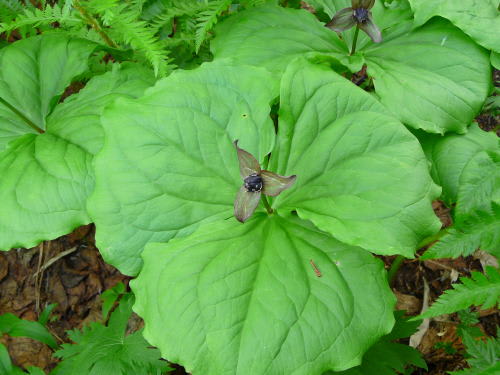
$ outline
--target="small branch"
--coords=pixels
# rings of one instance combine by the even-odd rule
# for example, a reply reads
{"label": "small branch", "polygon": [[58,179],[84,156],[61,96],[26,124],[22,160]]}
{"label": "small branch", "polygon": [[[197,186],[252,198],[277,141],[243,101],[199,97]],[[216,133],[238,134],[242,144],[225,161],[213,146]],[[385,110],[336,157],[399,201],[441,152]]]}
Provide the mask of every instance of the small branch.
{"label": "small branch", "polygon": [[58,255],[50,259],[41,266],[38,267],[38,271],[33,275],[36,276],[41,272],[45,270],[57,261],[62,258],[78,250],[79,249],[75,246],[58,254]]}
{"label": "small branch", "polygon": [[100,25],[97,19],[88,13],[81,5],[78,0],[74,0],[73,6],[81,15],[86,22],[90,26],[100,35],[107,45],[113,48],[119,48],[116,44],[104,31]]}
{"label": "small branch", "polygon": [[269,204],[265,195],[263,193],[261,197],[263,202],[263,203],[269,215],[273,214],[274,211],[273,210]]}
{"label": "small branch", "polygon": [[359,28],[360,27],[356,26],[355,32],[352,45],[351,51],[350,55],[353,55],[356,51],[356,46],[359,32]]}
{"label": "small branch", "polygon": [[0,103],[4,104],[4,105],[17,115],[29,126],[37,132],[41,134],[43,134],[45,131],[39,127],[29,119],[22,113],[0,96]]}

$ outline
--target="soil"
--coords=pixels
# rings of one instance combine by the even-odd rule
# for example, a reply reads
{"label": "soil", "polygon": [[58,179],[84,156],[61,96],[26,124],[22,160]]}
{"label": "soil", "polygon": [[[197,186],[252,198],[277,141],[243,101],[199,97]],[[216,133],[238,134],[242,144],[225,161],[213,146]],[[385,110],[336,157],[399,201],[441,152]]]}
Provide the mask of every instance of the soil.
{"label": "soil", "polygon": [[[66,333],[70,329],[81,328],[89,322],[101,320],[102,301],[99,297],[103,291],[123,281],[127,286],[130,278],[121,274],[114,268],[104,262],[94,244],[94,226],[88,225],[77,229],[71,234],[52,241],[45,242],[31,249],[15,249],[8,252],[0,252],[0,314],[12,313],[24,319],[37,320],[40,313],[48,304],[58,303],[52,314],[56,319],[48,323],[49,330],[61,343],[70,341]],[[465,258],[432,260],[421,262],[414,259],[405,260],[398,272],[392,286],[398,301],[397,308],[406,310],[409,315],[416,315],[421,311],[424,295],[424,282],[428,283],[430,303],[451,286],[458,276],[469,276],[472,270],[482,271],[481,262],[472,256]],[[463,357],[463,345],[456,333],[457,317],[455,313],[444,319],[432,320],[418,347],[428,364],[429,371],[417,370],[414,375],[429,374],[438,375],[468,367]],[[34,365],[48,371],[55,367],[58,360],[52,357],[52,349],[31,339],[2,336],[0,340],[8,349],[14,364],[25,368]],[[498,310],[491,309],[482,312],[479,327],[488,335],[496,335],[496,326],[500,324]],[[445,226],[452,224],[448,209],[440,202],[435,202],[433,207]],[[438,343],[447,343],[457,350],[453,355],[442,349],[435,349]],[[136,316],[131,320],[132,330],[142,327],[141,319]],[[388,269],[395,257],[380,257]],[[175,375],[186,374],[181,366],[176,366]]]}

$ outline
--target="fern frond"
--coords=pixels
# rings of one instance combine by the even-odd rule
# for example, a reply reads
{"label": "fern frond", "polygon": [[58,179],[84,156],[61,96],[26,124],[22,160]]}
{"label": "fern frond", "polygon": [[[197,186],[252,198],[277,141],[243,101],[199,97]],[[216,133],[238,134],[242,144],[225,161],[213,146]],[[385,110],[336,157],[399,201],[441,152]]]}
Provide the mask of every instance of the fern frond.
{"label": "fern frond", "polygon": [[161,28],[166,24],[170,22],[175,18],[182,17],[186,16],[190,18],[194,16],[207,9],[207,5],[205,3],[196,1],[184,1],[180,2],[174,2],[169,6],[159,3],[163,5],[157,5],[156,14],[151,20],[151,26],[157,30]]}
{"label": "fern frond", "polygon": [[0,23],[0,32],[8,32],[25,26],[36,27],[44,25],[49,25],[55,22],[57,22],[62,25],[80,23],[80,19],[72,15],[68,8],[61,8],[57,3],[52,6],[48,5],[42,10],[36,8],[28,9],[24,9],[23,13],[18,15],[12,22]]}
{"label": "fern frond", "polygon": [[165,47],[164,43],[157,38],[154,29],[148,27],[147,23],[137,19],[137,13],[124,11],[111,20],[109,32],[113,37],[117,41],[128,44],[135,50],[143,54],[153,67],[156,76],[164,76],[171,68],[169,64],[170,60],[168,56],[168,51]]}
{"label": "fern frond", "polygon": [[491,308],[499,302],[500,298],[500,271],[493,267],[486,267],[485,275],[479,272],[472,272],[471,278],[460,278],[461,284],[453,284],[453,289],[448,290],[436,300],[431,307],[417,318],[420,319],[432,317],[455,312],[465,309],[473,305],[477,306],[482,305],[483,309]]}
{"label": "fern frond", "polygon": [[23,12],[23,8],[19,0],[0,0],[0,19],[5,21],[14,19],[19,14]]}
{"label": "fern frond", "polygon": [[479,248],[500,257],[500,205],[492,203],[492,212],[484,211],[478,211],[469,216],[460,223],[449,229],[439,242],[429,248],[420,259],[453,258],[470,255]]}
{"label": "fern frond", "polygon": [[198,52],[202,44],[207,37],[209,31],[214,27],[217,22],[218,18],[222,13],[228,9],[232,2],[231,0],[216,0],[212,3],[210,3],[208,9],[202,12],[197,19],[196,31],[195,40],[195,48],[196,52]]}

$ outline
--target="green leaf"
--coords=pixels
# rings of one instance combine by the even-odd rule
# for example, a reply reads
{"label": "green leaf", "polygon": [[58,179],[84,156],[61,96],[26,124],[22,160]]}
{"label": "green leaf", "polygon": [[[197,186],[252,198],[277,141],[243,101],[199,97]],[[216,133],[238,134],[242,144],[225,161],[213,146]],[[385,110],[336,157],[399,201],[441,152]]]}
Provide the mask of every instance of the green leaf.
{"label": "green leaf", "polygon": [[438,231],[441,225],[431,209],[431,201],[439,195],[439,190],[431,180],[428,171],[427,162],[416,138],[394,118],[370,95],[324,66],[316,66],[304,60],[297,60],[290,65],[282,78],[280,118],[277,147],[271,156],[270,169],[282,175],[297,174],[297,180],[294,186],[277,197],[272,205],[278,209],[296,209],[300,217],[310,220],[320,229],[330,233],[340,241],[367,249],[380,254],[402,254],[411,258],[417,245],[423,238]]}
{"label": "green leaf", "polygon": [[487,266],[485,274],[473,271],[470,278],[464,277],[460,278],[461,284],[452,284],[453,288],[444,292],[431,306],[427,311],[412,319],[422,319],[447,314],[453,313],[473,305],[477,306],[482,305],[483,310],[494,306],[500,302],[500,270]]}
{"label": "green leaf", "polygon": [[500,369],[500,339],[492,337],[485,340],[478,340],[473,337],[466,331],[462,331],[462,338],[467,350],[467,354],[473,357],[466,360],[472,368],[456,372],[449,372],[449,374],[456,375],[495,375],[499,373]]}
{"label": "green leaf", "polygon": [[178,71],[160,82],[137,101],[121,100],[110,106],[103,116],[103,124],[107,139],[105,146],[95,161],[96,175],[96,190],[89,203],[89,209],[97,227],[97,243],[105,259],[126,274],[136,274],[141,266],[140,253],[147,242],[166,241],[173,237],[190,234],[200,223],[232,216],[235,196],[242,183],[239,174],[236,150],[232,142],[240,139],[239,145],[262,161],[274,145],[274,127],[269,115],[271,101],[278,94],[269,73],[262,69],[250,67],[229,67],[222,64],[206,64],[193,71]]}
{"label": "green leaf", "polygon": [[[463,172],[465,171],[468,164],[477,157],[482,159],[485,152],[498,152],[500,144],[498,137],[494,134],[485,132],[476,125],[478,124],[473,124],[465,135],[449,135],[445,137],[427,135],[421,138],[421,143],[426,154],[431,163],[431,174],[435,182],[443,188],[441,199],[448,205],[456,202],[459,194],[460,184],[460,180],[467,180],[466,176],[462,177]],[[465,202],[462,204],[469,204]]]}
{"label": "green leaf", "polygon": [[478,46],[466,35],[446,20],[435,20],[409,33],[411,12],[407,7],[385,8],[379,0],[373,10],[373,18],[383,33],[383,43],[373,44],[367,36],[362,36],[358,42],[358,52],[353,56],[348,56],[351,46],[351,31],[345,33],[345,42],[339,39],[335,32],[328,30],[310,14],[302,10],[286,9],[270,6],[255,8],[242,12],[221,23],[217,30],[217,36],[211,46],[216,59],[231,57],[235,62],[263,66],[281,75],[287,65],[294,57],[320,54],[333,57],[353,71],[359,70],[364,61],[368,67],[368,74],[374,78],[375,91],[380,100],[406,125],[434,133],[453,131],[463,133],[480,109],[489,92],[491,84],[490,58],[488,52]]}
{"label": "green leaf", "polygon": [[51,314],[54,308],[57,307],[57,303],[53,303],[46,306],[44,309],[40,314],[38,320],[38,322],[44,326],[46,326],[46,325],[49,320]]}
{"label": "green leaf", "polygon": [[497,69],[500,69],[500,53],[492,51],[491,53],[490,60],[493,67]]}
{"label": "green leaf", "polygon": [[476,211],[472,214],[460,218],[454,226],[448,229],[446,233],[437,243],[432,246],[422,255],[421,259],[455,258],[461,256],[469,256],[479,248],[483,250],[487,251],[500,258],[500,204],[493,204],[491,211]]}
{"label": "green leaf", "polygon": [[25,320],[19,318],[11,313],[0,315],[0,332],[15,337],[28,337],[49,345],[52,348],[56,348],[57,344],[54,338],[42,324],[38,322]]}
{"label": "green leaf", "polygon": [[448,19],[470,36],[479,44],[488,49],[500,52],[500,42],[494,30],[500,30],[500,13],[498,9],[498,1],[494,0],[463,0],[459,1],[453,0],[409,0],[415,14],[415,26],[420,26],[434,16],[440,16]]}
{"label": "green leaf", "polygon": [[500,205],[500,150],[488,152],[483,151],[476,154],[465,166],[460,176],[457,200],[457,205],[455,209],[455,220],[460,220],[468,215],[473,214],[476,210],[481,211],[491,211],[493,201]]}
{"label": "green leaf", "polygon": [[365,53],[368,67],[368,74],[373,77],[376,93],[384,104],[396,114],[400,120],[411,127],[433,133],[442,133],[450,131],[463,133],[479,111],[489,93],[491,82],[488,54],[460,31],[444,20],[434,20],[413,32],[367,49]]}
{"label": "green leaf", "polygon": [[103,319],[106,319],[110,311],[114,304],[118,299],[126,290],[125,286],[121,281],[113,287],[103,292],[100,297],[103,302],[102,307],[102,311]]}
{"label": "green leaf", "polygon": [[[2,199],[2,209],[0,213],[0,249],[7,250],[13,247],[31,247],[43,240],[53,239],[91,221],[86,210],[86,199],[93,189],[94,181],[92,162],[93,156],[101,147],[103,140],[103,134],[100,122],[100,116],[105,106],[122,96],[133,97],[142,93],[152,82],[152,74],[144,69],[132,66],[125,66],[121,69],[117,66],[113,71],[94,78],[87,83],[86,87],[77,94],[71,96],[56,107],[44,122],[45,133],[37,135],[33,134],[26,134],[12,141],[4,151],[0,153],[0,195]],[[59,56],[56,49],[52,56],[54,61],[46,63],[59,68],[57,61]],[[45,49],[39,54],[44,55],[48,53]],[[32,69],[29,65],[22,68],[27,70]],[[49,76],[42,81],[56,78]],[[4,127],[5,123],[1,121],[0,128]]]}
{"label": "green leaf", "polygon": [[5,374],[10,374],[12,370],[12,363],[7,349],[1,342],[0,344],[0,373]]}
{"label": "green leaf", "polygon": [[46,129],[46,118],[52,111],[62,93],[74,78],[87,70],[87,60],[95,45],[81,39],[70,39],[59,34],[51,34],[21,40],[0,50],[0,151],[4,150],[9,142],[25,134],[36,134]]}
{"label": "green leaf", "polygon": [[342,60],[345,65],[349,65],[348,48],[335,33],[329,30],[316,20],[312,14],[304,10],[287,9],[272,5],[267,5],[262,7],[256,7],[239,13],[218,24],[215,29],[216,37],[211,43],[211,49],[216,59],[232,58],[235,64],[247,64],[264,67],[278,74],[282,73],[290,61],[296,57],[311,53],[315,54],[319,52]]}
{"label": "green leaf", "polygon": [[138,375],[147,375],[161,373],[169,369],[166,362],[160,360],[160,352],[156,349],[152,349],[142,336],[142,330],[125,336],[128,321],[132,312],[133,296],[129,294],[123,297],[117,309],[112,313],[108,326],[97,323],[92,323],[81,331],[69,331],[70,337],[76,344],[63,344],[61,349],[53,355],[62,359],[51,375],[89,375],[106,374],[127,375],[131,374]]}
{"label": "green leaf", "polygon": [[330,372],[325,375],[341,374],[344,375],[395,375],[404,372],[405,367],[409,365],[413,365],[427,370],[427,366],[419,351],[407,345],[397,343],[392,341],[402,338],[408,337],[417,330],[419,322],[410,322],[405,318],[403,318],[403,311],[395,311],[396,323],[391,333],[383,337],[368,350],[363,357],[362,364],[358,366],[342,372]]}
{"label": "green leaf", "polygon": [[[232,374],[245,375],[283,374],[318,375],[329,369],[342,370],[359,364],[363,352],[382,335],[389,332],[393,324],[392,310],[394,297],[387,285],[386,276],[382,263],[363,250],[343,244],[296,217],[283,218],[276,215],[269,217],[257,214],[243,226],[233,219],[205,225],[189,237],[173,240],[166,244],[149,244],[143,254],[144,266],[138,278],[131,282],[131,287],[138,294],[135,309],[145,320],[145,337],[153,345],[157,346],[165,357],[184,366],[186,371],[206,375]],[[315,267],[321,272],[321,277],[316,276]]]}

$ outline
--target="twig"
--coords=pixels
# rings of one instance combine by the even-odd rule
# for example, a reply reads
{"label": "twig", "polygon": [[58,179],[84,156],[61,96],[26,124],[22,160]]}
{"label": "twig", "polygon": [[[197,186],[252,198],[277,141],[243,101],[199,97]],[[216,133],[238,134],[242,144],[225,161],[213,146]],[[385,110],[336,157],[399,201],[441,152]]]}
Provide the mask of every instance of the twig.
{"label": "twig", "polygon": [[35,276],[39,273],[44,271],[45,270],[57,261],[66,256],[74,252],[79,248],[75,246],[76,247],[71,248],[60,253],[43,264],[37,271],[34,276]]}

